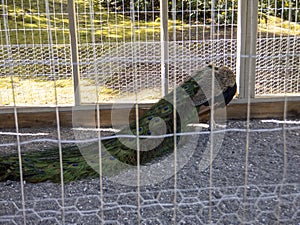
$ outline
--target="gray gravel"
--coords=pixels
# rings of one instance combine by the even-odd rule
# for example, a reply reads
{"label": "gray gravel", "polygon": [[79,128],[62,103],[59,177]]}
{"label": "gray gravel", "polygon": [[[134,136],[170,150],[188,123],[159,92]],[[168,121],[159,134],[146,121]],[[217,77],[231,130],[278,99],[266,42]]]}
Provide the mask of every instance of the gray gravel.
{"label": "gray gravel", "polygon": [[[63,198],[61,185],[48,182],[38,184],[24,183],[25,212],[23,210],[20,183],[11,181],[0,182],[0,224],[24,224],[24,213],[26,217],[26,224],[64,224],[97,224],[167,224],[172,224],[175,220],[177,224],[208,224],[211,218],[212,224],[239,224],[243,222],[249,224],[279,224],[300,225],[300,215],[300,124],[286,124],[286,165],[284,155],[284,137],[282,129],[282,124],[262,122],[258,120],[253,120],[250,125],[251,129],[263,129],[259,132],[250,132],[249,137],[249,149],[246,153],[246,133],[241,130],[227,131],[221,147],[212,164],[212,174],[209,167],[200,170],[201,160],[206,157],[204,149],[208,146],[209,134],[201,135],[197,148],[190,160],[176,175],[176,184],[173,176],[161,182],[150,185],[138,187],[122,185],[103,177],[100,187],[100,179],[89,179],[65,184]],[[42,132],[51,134],[47,136],[22,136],[21,141],[43,138],[57,138],[56,129],[23,129],[19,132]],[[45,142],[21,146],[23,151],[40,150],[56,145]],[[229,121],[227,128],[233,128],[246,129],[246,121]],[[62,139],[74,139],[71,129],[62,129]],[[1,143],[15,142],[16,138],[8,135],[0,135]],[[16,147],[0,147],[0,153],[5,154],[15,151]],[[244,175],[247,165],[247,177]],[[275,129],[264,133],[267,129]],[[109,135],[105,131],[102,135]]]}

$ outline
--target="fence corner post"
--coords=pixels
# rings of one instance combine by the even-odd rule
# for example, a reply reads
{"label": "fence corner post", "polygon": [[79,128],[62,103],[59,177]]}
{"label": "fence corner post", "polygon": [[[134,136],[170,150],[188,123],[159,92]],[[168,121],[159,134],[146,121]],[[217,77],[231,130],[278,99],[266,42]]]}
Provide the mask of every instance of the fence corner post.
{"label": "fence corner post", "polygon": [[79,106],[81,104],[80,89],[80,74],[79,67],[78,48],[77,31],[76,20],[75,5],[74,0],[68,0],[68,11],[69,29],[70,37],[72,64],[73,80],[74,96],[75,106]]}
{"label": "fence corner post", "polygon": [[160,3],[160,23],[161,35],[160,39],[161,43],[161,72],[162,92],[162,97],[166,95],[168,92],[168,80],[169,60],[169,52],[168,29],[168,1],[166,0],[161,0]]}
{"label": "fence corner post", "polygon": [[237,62],[236,67],[238,90],[239,98],[244,99],[249,98],[254,98],[255,90],[255,79],[256,57],[257,34],[258,16],[258,0],[238,0],[238,23],[237,46]]}

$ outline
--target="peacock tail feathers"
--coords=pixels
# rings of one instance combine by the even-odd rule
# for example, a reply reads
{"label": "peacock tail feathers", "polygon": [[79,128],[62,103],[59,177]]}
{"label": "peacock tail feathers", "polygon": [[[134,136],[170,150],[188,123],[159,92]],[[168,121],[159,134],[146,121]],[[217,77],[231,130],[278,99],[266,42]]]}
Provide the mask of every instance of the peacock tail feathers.
{"label": "peacock tail feathers", "polygon": [[[136,127],[137,124],[135,120],[127,127],[121,130],[118,134],[124,134],[156,136],[174,133],[174,127],[176,127],[176,133],[194,131],[187,124],[198,122],[198,115],[199,107],[203,105],[209,105],[212,97],[211,89],[212,85],[212,74],[215,73],[216,91],[213,95],[215,102],[226,102],[222,105],[228,104],[235,94],[236,90],[235,77],[234,73],[229,69],[225,67],[218,68],[216,67],[208,66],[196,72],[193,76],[188,78],[178,87],[156,103],[140,117],[138,122],[139,128]],[[172,153],[174,145],[174,135],[166,137],[161,137],[146,139],[141,137],[138,139],[140,144],[137,147],[137,138],[130,138],[126,137],[109,139],[101,141],[101,145],[94,143],[83,146],[70,146],[62,148],[62,158],[63,178],[65,182],[68,182],[89,177],[98,177],[99,173],[105,176],[114,176],[125,170],[135,167],[138,163],[138,154],[139,152],[140,165],[144,165],[171,153]],[[44,151],[27,153],[22,155],[22,169],[24,181],[32,182],[41,182],[46,181],[61,182],[61,167],[58,147]],[[0,157],[0,181],[11,180],[19,180],[20,176],[19,159],[17,154]],[[174,105],[176,106],[176,126],[174,126]],[[176,136],[176,143],[185,138],[182,136]],[[174,102],[174,93],[176,97],[176,105]]]}

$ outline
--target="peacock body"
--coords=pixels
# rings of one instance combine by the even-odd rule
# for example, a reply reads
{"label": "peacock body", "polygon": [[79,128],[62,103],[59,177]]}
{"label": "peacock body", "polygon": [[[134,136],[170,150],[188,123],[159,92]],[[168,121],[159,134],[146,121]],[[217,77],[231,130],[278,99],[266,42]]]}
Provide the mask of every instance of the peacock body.
{"label": "peacock body", "polygon": [[[175,136],[177,144],[183,136],[168,135],[165,137],[159,135],[171,134],[190,131],[189,123],[197,122],[199,109],[203,105],[209,105],[212,95],[215,99],[215,103],[219,103],[224,106],[228,104],[234,96],[236,92],[235,74],[226,67],[217,68],[217,67],[208,66],[197,72],[191,77],[187,79],[173,91],[161,99],[142,115],[138,121],[134,121],[127,127],[121,130],[117,135],[128,134],[137,135],[138,138],[128,137],[115,138],[106,140],[102,140],[100,145],[96,142],[88,145],[79,147],[76,145],[62,148],[62,164],[64,181],[68,182],[89,177],[95,177],[99,176],[99,172],[104,175],[111,176],[136,165],[144,165],[172,152],[174,145],[174,138]],[[61,178],[61,167],[58,147],[42,151],[23,154],[21,158],[22,162],[22,167],[23,179],[29,182],[40,182],[47,181],[60,182]],[[0,157],[0,181],[11,180],[20,180],[20,175],[19,159],[17,154]],[[215,78],[216,84],[215,93],[212,93],[212,74],[215,73]],[[156,138],[144,139],[142,135],[155,136],[159,136]],[[176,113],[173,112],[176,107]],[[174,116],[176,121],[174,125]]]}

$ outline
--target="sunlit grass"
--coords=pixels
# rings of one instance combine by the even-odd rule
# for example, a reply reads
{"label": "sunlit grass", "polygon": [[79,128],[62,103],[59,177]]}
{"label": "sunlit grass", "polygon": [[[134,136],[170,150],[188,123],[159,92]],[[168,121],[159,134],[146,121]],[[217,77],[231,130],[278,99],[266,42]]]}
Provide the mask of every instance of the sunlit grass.
{"label": "sunlit grass", "polygon": [[[13,106],[14,102],[18,106],[27,106],[31,105],[36,106],[46,105],[50,106],[55,105],[74,105],[74,96],[73,81],[70,79],[62,79],[55,81],[48,81],[44,79],[33,78],[21,79],[14,76],[12,80],[10,76],[0,78],[0,106]],[[81,83],[81,98],[84,103],[94,103],[98,101],[99,103],[130,102],[134,102],[137,100],[140,102],[144,102],[155,101],[161,97],[161,92],[159,88],[146,89],[140,91],[136,94],[131,92],[121,92],[117,90],[103,86],[96,86],[92,81],[84,80]]]}
{"label": "sunlit grass", "polygon": [[296,36],[300,35],[300,24],[293,22],[283,20],[280,18],[272,16],[268,16],[264,14],[259,21],[258,27],[259,31],[270,34],[271,35],[275,35],[277,36],[282,35],[286,36],[287,35],[296,35]]}
{"label": "sunlit grass", "polygon": [[[73,89],[72,80],[67,79],[63,79],[56,81],[49,81],[35,78],[35,79],[30,78],[28,79],[21,79],[15,76],[12,80],[9,76],[4,78],[0,78],[0,105],[5,105],[10,106],[15,104],[20,106],[25,105],[54,105],[58,104],[62,105],[69,104],[73,104]],[[57,95],[57,101],[55,100]],[[14,100],[13,95],[15,98]]]}

